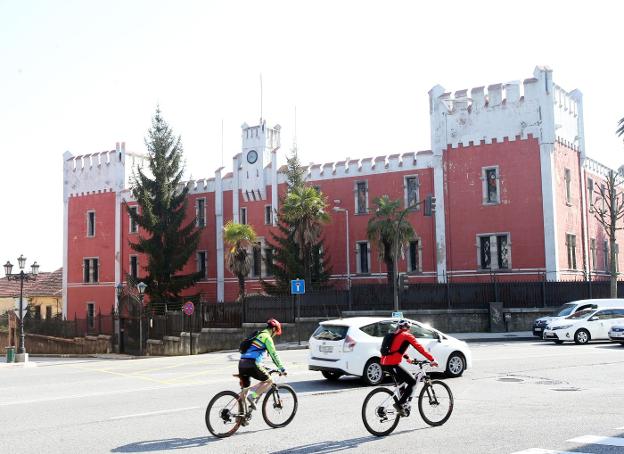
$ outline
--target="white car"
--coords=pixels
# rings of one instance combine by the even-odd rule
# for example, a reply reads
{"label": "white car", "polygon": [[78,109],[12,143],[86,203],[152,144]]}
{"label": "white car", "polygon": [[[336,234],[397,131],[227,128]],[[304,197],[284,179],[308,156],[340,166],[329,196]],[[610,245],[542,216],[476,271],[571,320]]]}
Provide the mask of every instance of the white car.
{"label": "white car", "polygon": [[620,324],[614,324],[610,329],[608,333],[609,338],[611,341],[618,342],[622,345],[624,346],[624,323]]}
{"label": "white car", "polygon": [[607,298],[605,299],[589,299],[572,301],[564,304],[548,316],[536,319],[533,324],[533,333],[536,337],[543,338],[543,332],[549,324],[553,324],[555,321],[560,320],[575,313],[586,309],[611,308],[624,307],[624,299],[617,299]]}
{"label": "white car", "polygon": [[[394,318],[368,317],[354,317],[321,322],[309,340],[309,369],[322,372],[323,376],[330,380],[336,380],[343,375],[359,376],[366,384],[376,385],[382,382],[384,375],[380,362],[380,348],[384,335],[395,330],[398,319]],[[455,377],[462,375],[465,370],[472,367],[472,359],[470,349],[466,343],[441,332],[425,324],[410,320],[413,325],[410,331],[439,364],[438,368],[432,368],[431,372],[445,372],[448,376]],[[411,345],[406,352],[411,358],[424,359]],[[408,369],[415,366],[407,365]]]}
{"label": "white car", "polygon": [[614,325],[620,325],[624,323],[624,306],[620,308],[610,308],[588,309],[577,312],[565,318],[556,320],[550,323],[544,331],[543,340],[551,340],[559,344],[565,341],[573,341],[577,344],[585,344],[591,340],[608,340],[610,328]]}

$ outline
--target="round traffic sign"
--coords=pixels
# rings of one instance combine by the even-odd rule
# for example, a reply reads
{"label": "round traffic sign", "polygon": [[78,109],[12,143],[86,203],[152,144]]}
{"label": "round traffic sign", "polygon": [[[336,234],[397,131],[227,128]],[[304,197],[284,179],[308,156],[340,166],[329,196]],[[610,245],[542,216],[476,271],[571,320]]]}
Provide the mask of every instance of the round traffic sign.
{"label": "round traffic sign", "polygon": [[194,306],[193,302],[187,301],[183,306],[183,312],[187,315],[192,315],[194,311]]}

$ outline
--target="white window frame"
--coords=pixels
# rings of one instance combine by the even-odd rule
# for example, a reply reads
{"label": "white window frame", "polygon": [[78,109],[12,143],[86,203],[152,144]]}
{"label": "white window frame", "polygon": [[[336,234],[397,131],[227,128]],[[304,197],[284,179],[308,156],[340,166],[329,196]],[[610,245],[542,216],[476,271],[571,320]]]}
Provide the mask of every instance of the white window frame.
{"label": "white window frame", "polygon": [[578,264],[576,256],[577,240],[577,234],[566,232],[566,240],[565,242],[567,254],[566,253],[567,259],[568,270],[578,270]]}
{"label": "white window frame", "polygon": [[[369,241],[356,241],[356,270],[357,274],[371,274],[371,249]],[[360,244],[367,244],[367,258],[368,270],[364,272],[362,270],[360,258],[361,253],[360,250]]]}
{"label": "white window frame", "polygon": [[[99,283],[99,279],[101,267],[100,264],[99,257],[83,257],[82,264],[82,269],[83,283]],[[84,280],[85,276],[85,262],[87,259],[89,262],[89,277],[87,281]],[[98,264],[97,267],[98,270],[97,275],[97,280],[94,280],[94,269],[93,264],[96,259]]]}
{"label": "white window frame", "polygon": [[[408,244],[408,265],[409,269],[408,273],[412,273],[414,274],[418,273],[422,273],[422,251],[423,247],[421,237],[416,237]],[[412,262],[411,264],[411,242],[417,242],[417,249],[416,253],[417,257],[417,266],[415,270]]]}
{"label": "white window frame", "polygon": [[208,252],[205,250],[200,250],[196,252],[196,272],[200,272],[202,268],[201,265],[201,254],[204,254],[204,258],[203,258],[205,274],[200,280],[203,281],[207,279],[208,275]]}
{"label": "white window frame", "polygon": [[[265,205],[264,208],[264,224],[267,225],[271,225],[273,220],[273,212],[272,205]],[[267,216],[268,213],[268,218]]]}
{"label": "white window frame", "polygon": [[[129,232],[130,234],[134,234],[138,232],[138,225],[137,223],[133,221],[132,217],[128,213],[129,221]],[[130,206],[129,209],[139,214],[139,209],[138,205],[134,206]]]}
{"label": "white window frame", "polygon": [[[129,256],[129,273],[134,279],[138,278],[139,270],[139,262],[138,255],[137,255],[134,254]],[[136,261],[136,276],[132,274],[133,268],[132,270],[132,265],[133,257]]]}
{"label": "white window frame", "polygon": [[[482,205],[497,205],[501,203],[500,182],[500,170],[498,165],[491,165],[489,166],[485,166],[481,168],[482,192]],[[496,201],[488,201],[488,195],[487,170],[495,170],[496,176]]]}
{"label": "white window frame", "polygon": [[[195,203],[196,217],[196,227],[201,228],[206,227],[207,222],[206,221],[206,199],[205,197],[201,197],[196,199]],[[200,201],[204,202],[203,203],[203,209],[201,213],[200,211]],[[200,222],[200,220],[203,220],[203,223]]]}
{"label": "white window frame", "polygon": [[[368,180],[356,180],[354,183],[354,215],[365,215],[369,213],[369,187]],[[366,193],[365,202],[365,210],[362,212],[358,211],[359,206],[358,201],[358,185],[362,183],[366,184],[365,185],[365,195]]]}
{"label": "white window frame", "polygon": [[[484,233],[476,235],[476,249],[477,269],[484,272],[497,271],[512,271],[512,241],[510,232],[495,232],[493,233]],[[507,236],[508,260],[508,268],[499,268],[498,261],[498,246],[497,237],[500,236]],[[481,237],[490,237],[490,268],[483,268],[481,261]]]}
{"label": "white window frame", "polygon": [[[87,210],[86,218],[87,226],[86,236],[89,238],[92,238],[96,236],[96,211],[91,209],[92,210]],[[93,221],[91,224],[91,213],[93,216]],[[92,229],[92,234],[91,232]]]}
{"label": "white window frame", "polygon": [[248,212],[247,207],[240,207],[239,214],[239,216],[240,224],[244,224],[244,225],[248,224],[248,216],[247,218]]}
{"label": "white window frame", "polygon": [[[420,210],[420,179],[418,174],[414,174],[412,175],[408,175],[404,176],[403,182],[404,190],[404,207],[416,211]],[[409,199],[408,188],[408,179],[416,179],[416,201],[414,205],[410,206],[408,204]]]}
{"label": "white window frame", "polygon": [[587,180],[588,205],[589,211],[592,212],[594,211],[594,187],[595,183],[593,179],[588,177]]}
{"label": "white window frame", "polygon": [[[250,276],[257,279],[261,278],[265,275],[265,271],[264,266],[265,268],[263,253],[265,243],[264,238],[257,238],[255,245],[257,246],[257,248],[251,247],[249,252],[251,255],[251,265]],[[255,273],[255,259],[254,254],[256,249],[260,255],[260,274]]]}
{"label": "white window frame", "polygon": [[572,198],[571,175],[571,170],[568,168],[564,168],[564,176],[565,198],[565,203],[569,206],[573,205],[572,204]]}

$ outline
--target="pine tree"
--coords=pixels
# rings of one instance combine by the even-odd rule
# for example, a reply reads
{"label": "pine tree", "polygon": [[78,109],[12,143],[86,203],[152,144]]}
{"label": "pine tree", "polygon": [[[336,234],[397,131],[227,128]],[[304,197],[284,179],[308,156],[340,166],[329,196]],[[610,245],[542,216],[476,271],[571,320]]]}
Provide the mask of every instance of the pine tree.
{"label": "pine tree", "polygon": [[[267,245],[273,249],[273,274],[274,282],[261,281],[264,291],[270,294],[290,294],[290,280],[304,278],[306,274],[304,263],[311,263],[309,281],[307,285],[310,290],[318,290],[328,286],[331,269],[327,264],[329,260],[324,251],[322,237],[310,247],[310,256],[308,260],[302,260],[299,246],[295,240],[295,223],[286,221],[283,210],[284,206],[284,196],[280,201],[280,212],[278,218],[278,233],[271,233],[272,241],[267,241]],[[287,193],[306,187],[305,178],[305,170],[300,163],[295,148],[291,156],[287,158],[287,168],[286,173]]]}
{"label": "pine tree", "polygon": [[158,107],[152,121],[152,126],[145,141],[149,156],[148,164],[149,173],[138,167],[133,175],[132,193],[140,208],[138,211],[127,208],[129,215],[145,233],[139,235],[138,241],[129,243],[133,250],[147,256],[148,262],[145,268],[147,275],[140,279],[148,286],[146,292],[152,307],[164,307],[165,303],[178,302],[182,291],[194,285],[201,278],[201,273],[179,274],[197,249],[200,232],[196,228],[194,219],[184,224],[188,200],[188,187],[179,188],[183,172],[182,156],[183,150],[180,136],[175,137],[172,130],[163,118]]}

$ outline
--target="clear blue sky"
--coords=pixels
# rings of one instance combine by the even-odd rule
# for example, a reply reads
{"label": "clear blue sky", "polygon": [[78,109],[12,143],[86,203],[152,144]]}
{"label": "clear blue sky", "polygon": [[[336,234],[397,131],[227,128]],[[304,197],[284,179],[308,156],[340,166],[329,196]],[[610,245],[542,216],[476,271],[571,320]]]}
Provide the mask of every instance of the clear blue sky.
{"label": "clear blue sky", "polygon": [[589,156],[615,168],[624,163],[622,142],[614,134],[617,120],[624,115],[621,58],[616,50],[621,44],[621,24],[624,8],[619,2],[548,2],[542,1],[504,2],[260,1],[60,1],[0,0],[0,163],[3,212],[0,235],[0,263],[23,254],[49,272],[62,265],[62,155],[67,149],[75,155],[113,149],[116,141],[126,141],[128,150],[144,152],[143,139],[158,102],[171,126],[182,136],[189,177],[211,177],[221,162],[221,123],[223,119],[225,167],[231,167],[231,156],[240,150],[240,124],[256,122],[260,116],[259,73],[264,77],[264,118],[283,127],[283,148],[286,152],[292,142],[295,105],[299,151],[303,162],[323,162],[428,149],[430,145],[427,91],[436,83],[453,90],[531,77],[534,66],[544,64],[553,68],[555,82],[568,90],[579,88],[584,94],[586,145]]}

